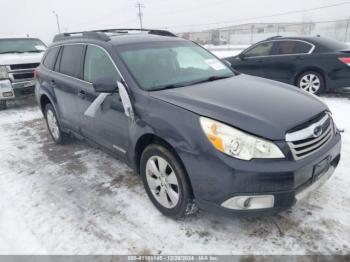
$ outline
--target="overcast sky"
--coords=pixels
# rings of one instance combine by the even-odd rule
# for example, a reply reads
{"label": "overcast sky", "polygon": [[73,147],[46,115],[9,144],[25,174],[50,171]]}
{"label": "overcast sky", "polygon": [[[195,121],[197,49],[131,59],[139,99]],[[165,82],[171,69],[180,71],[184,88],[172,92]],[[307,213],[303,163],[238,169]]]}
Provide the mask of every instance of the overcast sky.
{"label": "overcast sky", "polygon": [[[139,0],[144,5],[144,27],[167,29],[177,32],[206,29],[209,25],[198,26],[204,24],[226,21],[234,21],[230,23],[216,24],[220,26],[252,22],[271,22],[320,21],[349,18],[350,12],[350,4],[320,10],[273,17],[245,20],[245,19],[270,15],[346,2],[341,0],[292,0],[288,1],[276,0],[191,0]],[[19,35],[28,34],[42,38],[48,44],[57,30],[56,20],[52,11],[55,10],[59,15],[62,31],[74,31],[105,28],[139,27],[136,5],[139,1],[129,0],[97,0],[93,1],[79,0],[8,0],[2,1],[0,21],[0,35]]]}

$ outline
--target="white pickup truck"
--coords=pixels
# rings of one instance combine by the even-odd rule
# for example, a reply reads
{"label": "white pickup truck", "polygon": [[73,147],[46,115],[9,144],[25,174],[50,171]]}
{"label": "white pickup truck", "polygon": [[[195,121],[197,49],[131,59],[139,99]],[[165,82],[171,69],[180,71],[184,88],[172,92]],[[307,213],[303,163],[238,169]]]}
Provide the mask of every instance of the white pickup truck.
{"label": "white pickup truck", "polygon": [[0,110],[3,110],[7,108],[7,101],[17,98],[33,94],[35,85],[34,69],[39,65],[47,46],[39,39],[26,37],[21,38],[15,37],[0,37]]}

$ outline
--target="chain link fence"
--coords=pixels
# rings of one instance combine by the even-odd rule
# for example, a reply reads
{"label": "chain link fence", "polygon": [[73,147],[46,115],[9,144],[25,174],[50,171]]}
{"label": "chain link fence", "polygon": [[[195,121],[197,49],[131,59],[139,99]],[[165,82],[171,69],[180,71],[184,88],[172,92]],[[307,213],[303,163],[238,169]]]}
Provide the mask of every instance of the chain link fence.
{"label": "chain link fence", "polygon": [[350,16],[349,19],[331,21],[311,22],[289,23],[253,23],[237,25],[197,32],[189,32],[181,33],[180,36],[193,41],[206,45],[249,45],[265,39],[271,37],[279,35],[284,36],[320,36],[329,38],[344,42],[350,42]]}

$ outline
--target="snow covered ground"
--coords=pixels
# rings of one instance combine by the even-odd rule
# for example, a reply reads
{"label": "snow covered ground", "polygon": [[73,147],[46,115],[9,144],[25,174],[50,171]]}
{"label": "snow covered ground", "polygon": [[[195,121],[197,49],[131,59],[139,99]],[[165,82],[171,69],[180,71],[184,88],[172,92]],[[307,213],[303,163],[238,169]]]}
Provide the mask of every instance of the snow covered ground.
{"label": "snow covered ground", "polygon": [[41,114],[33,102],[29,101],[24,104],[12,105],[10,109],[0,112],[0,250],[0,254],[205,254],[349,254],[350,250],[350,135],[350,100],[346,98],[322,98],[332,110],[338,126],[346,131],[343,136],[342,160],[333,177],[306,202],[300,203],[291,209],[273,217],[252,218],[224,217],[204,213],[179,221],[175,221],[162,216],[149,201],[143,188],[141,180],[123,163],[81,141],[73,140],[65,146],[55,145],[49,136]]}
{"label": "snow covered ground", "polygon": [[203,46],[220,58],[224,58],[237,55],[243,50],[250,46],[248,45],[226,45],[220,46],[208,45]]}

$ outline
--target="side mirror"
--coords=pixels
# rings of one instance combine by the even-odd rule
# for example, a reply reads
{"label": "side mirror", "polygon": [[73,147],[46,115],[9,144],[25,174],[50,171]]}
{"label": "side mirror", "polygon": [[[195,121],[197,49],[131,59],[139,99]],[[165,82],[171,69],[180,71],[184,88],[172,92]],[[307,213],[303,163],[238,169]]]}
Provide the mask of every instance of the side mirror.
{"label": "side mirror", "polygon": [[247,60],[246,59],[245,55],[243,54],[245,53],[240,53],[238,56],[239,59],[243,61]]}
{"label": "side mirror", "polygon": [[113,93],[118,92],[118,85],[116,79],[111,77],[103,77],[95,80],[92,85],[93,85],[94,90],[99,93]]}

